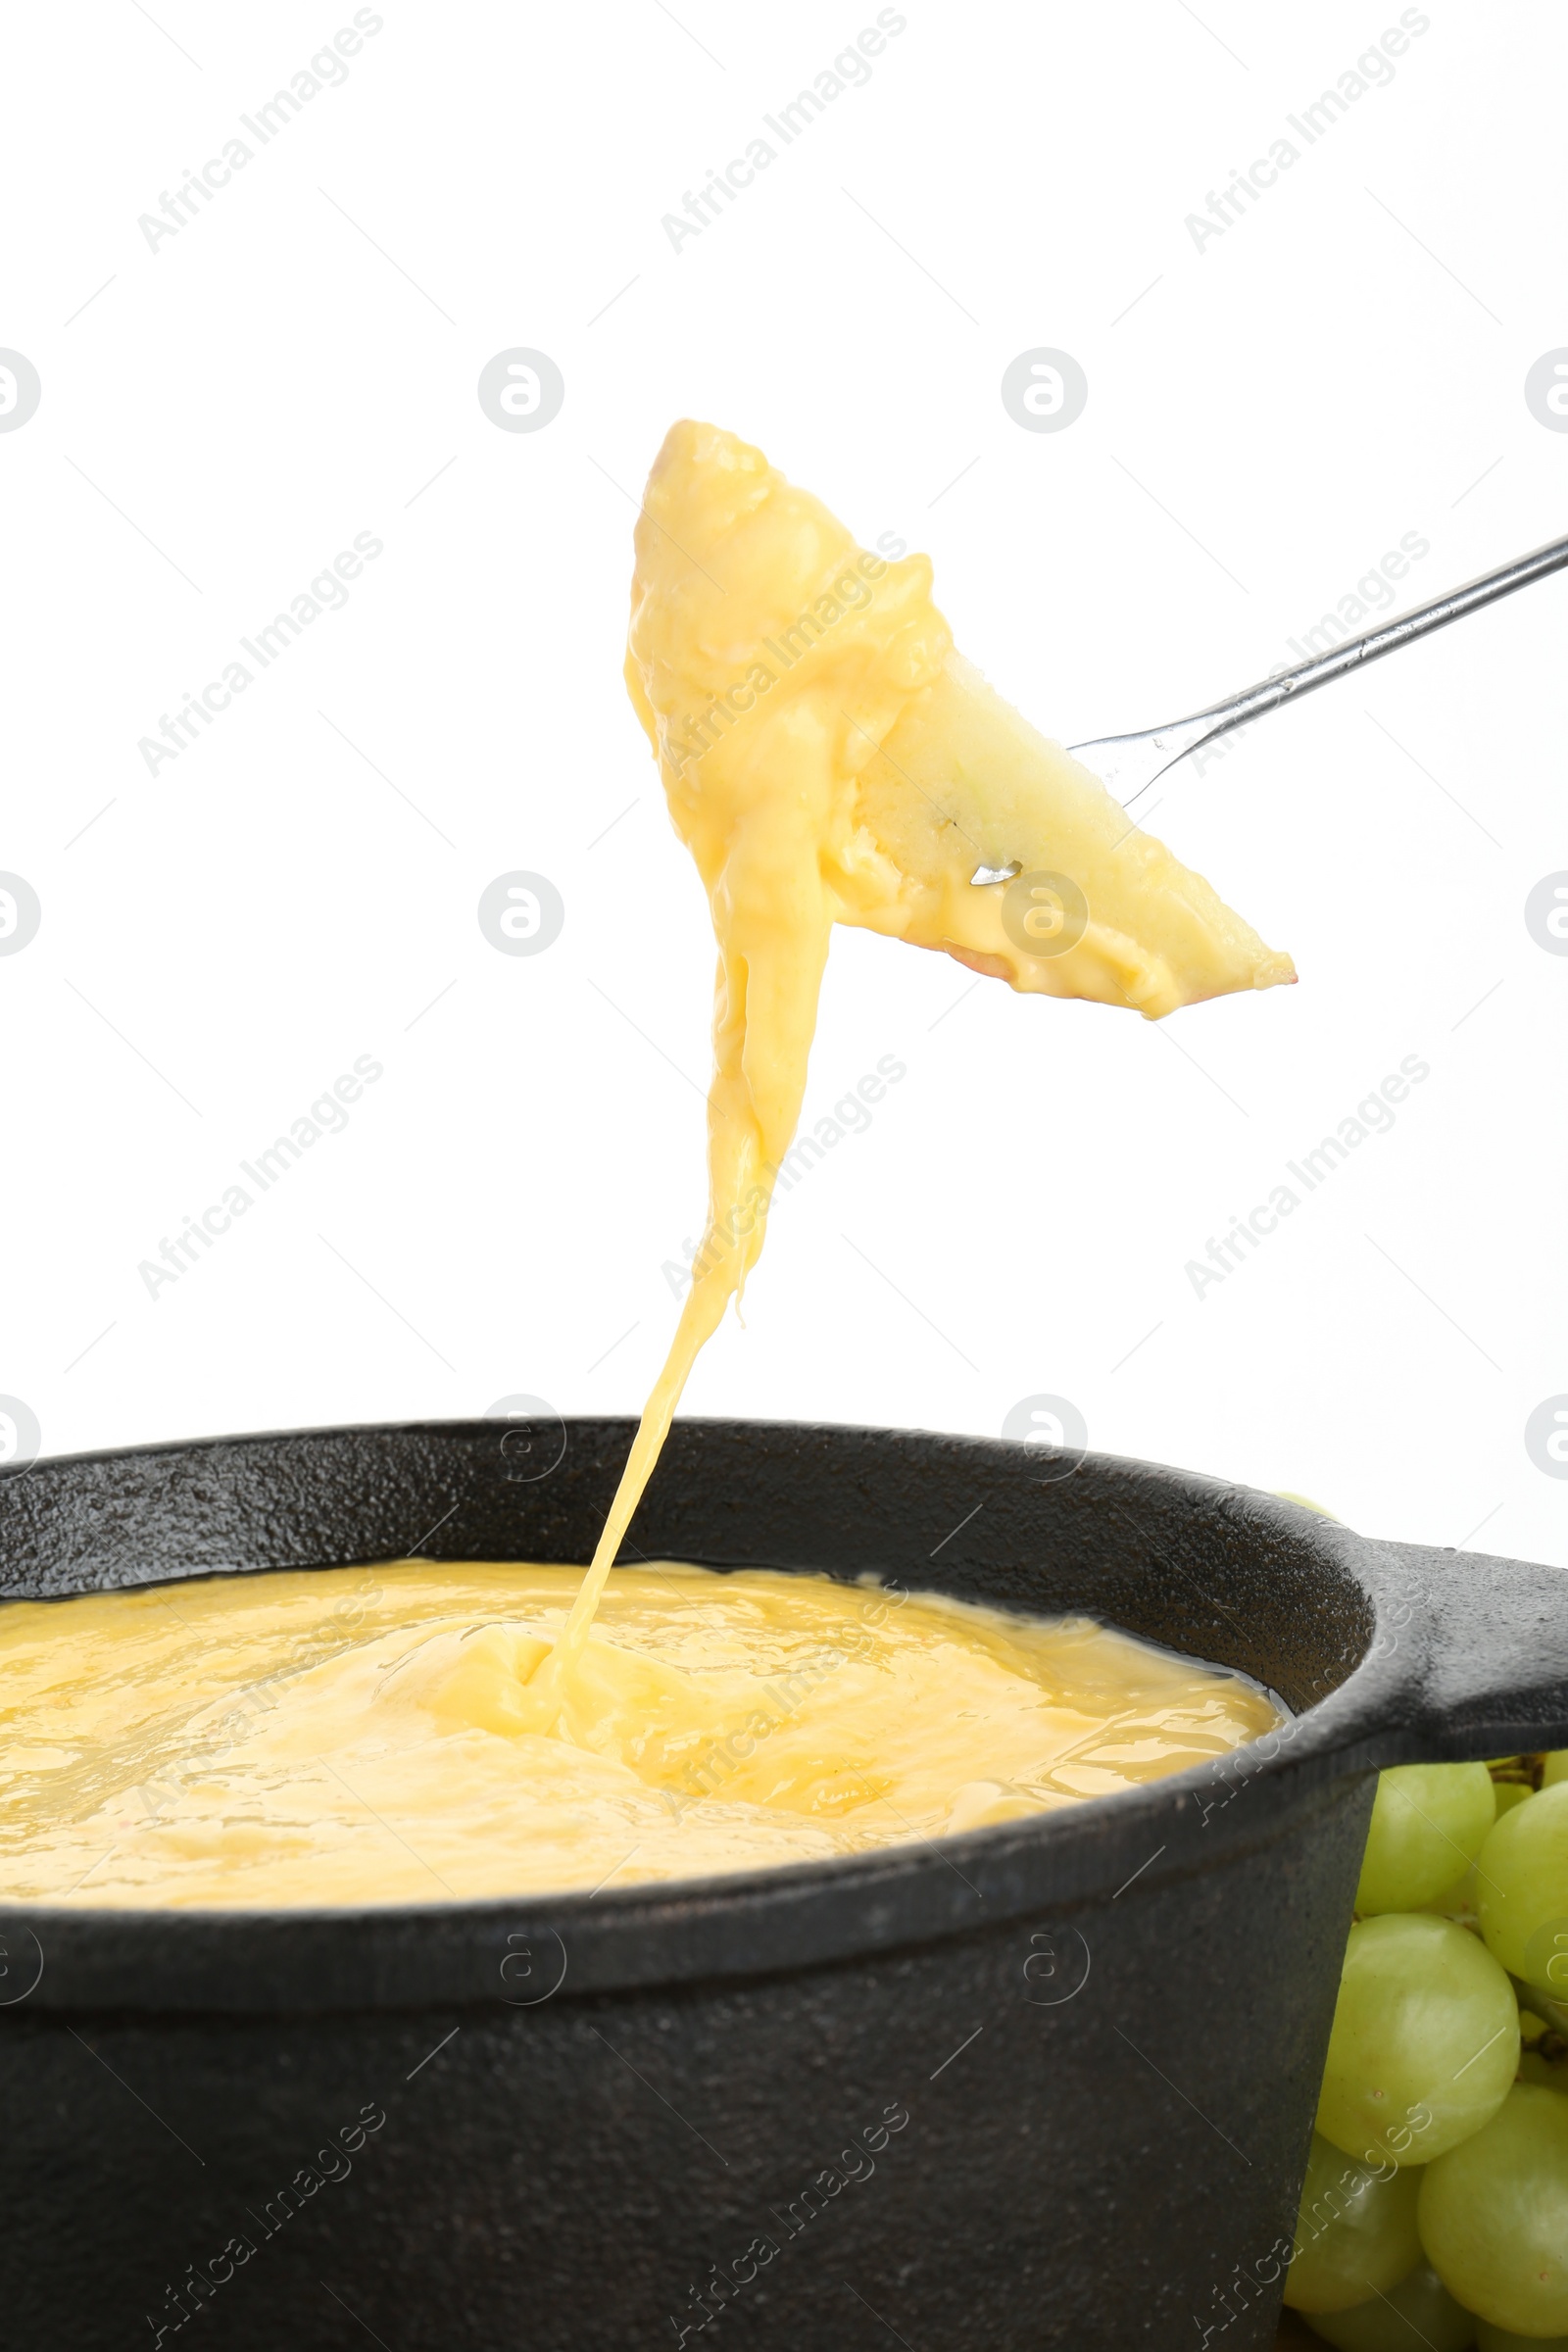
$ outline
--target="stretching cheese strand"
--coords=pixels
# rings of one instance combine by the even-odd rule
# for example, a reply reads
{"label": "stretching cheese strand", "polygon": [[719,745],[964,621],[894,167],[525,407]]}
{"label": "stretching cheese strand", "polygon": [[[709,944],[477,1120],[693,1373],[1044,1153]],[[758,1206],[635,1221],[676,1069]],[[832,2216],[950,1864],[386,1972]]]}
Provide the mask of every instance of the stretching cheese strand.
{"label": "stretching cheese strand", "polygon": [[[853,923],[946,953],[1019,989],[1127,1006],[1153,1018],[1208,996],[1294,980],[1294,969],[1159,843],[1135,828],[1098,779],[1012,710],[954,650],[923,555],[891,564],[862,550],[825,508],[733,435],[687,419],[673,426],[653,468],[637,532],[625,682],[658,758],[673,820],[706,884],[718,950],[709,1120],[710,1214],[669,1357],[650,1396],[600,1541],[548,1674],[570,1671],[695,1360],[760,1253],[772,1186],[798,1122],[832,923]],[[1007,927],[1003,887],[973,888],[970,874],[1013,860],[1070,877],[1088,905],[1085,932],[1066,953],[1030,954]]]}

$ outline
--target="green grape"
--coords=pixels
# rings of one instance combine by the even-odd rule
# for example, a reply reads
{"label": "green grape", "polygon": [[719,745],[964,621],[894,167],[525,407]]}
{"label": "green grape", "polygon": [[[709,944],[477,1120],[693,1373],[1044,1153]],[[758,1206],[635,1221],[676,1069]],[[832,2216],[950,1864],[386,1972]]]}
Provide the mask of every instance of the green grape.
{"label": "green grape", "polygon": [[1352,1926],[1348,1943],[1317,2113],[1317,2130],[1338,2147],[1372,2164],[1422,2165],[1454,2147],[1488,2123],[1504,2101],[1516,2075],[1521,2041],[1517,2005],[1507,1975],[1477,1937],[1450,1922],[1425,1913],[1390,1913]]}
{"label": "green grape", "polygon": [[1519,2083],[1488,2126],[1426,2169],[1417,2214],[1425,2252],[1454,2296],[1492,2324],[1529,2336],[1568,2332],[1568,2102],[1547,2089]]}
{"label": "green grape", "polygon": [[1476,2343],[1480,2352],[1568,2352],[1568,2335],[1560,2334],[1548,2338],[1529,2337],[1496,2327],[1483,2320],[1477,2322]]}
{"label": "green grape", "polygon": [[1307,2315],[1307,2326],[1341,2352],[1466,2352],[1476,2342],[1475,2320],[1448,2294],[1433,2270],[1421,2264],[1386,2295],[1380,2295],[1347,2312]]}
{"label": "green grape", "polygon": [[1545,1756],[1543,1778],[1543,1788],[1559,1784],[1568,1780],[1568,1749],[1548,1752]]}
{"label": "green grape", "polygon": [[1534,1791],[1522,1783],[1504,1783],[1494,1784],[1494,1816],[1499,1819],[1507,1812],[1526,1802]]}
{"label": "green grape", "polygon": [[1481,1924],[1488,1947],[1512,1976],[1560,1999],[1568,1999],[1568,1784],[1560,1782],[1500,1816],[1487,1839],[1478,1864]]}
{"label": "green grape", "polygon": [[1453,1884],[1477,1858],[1495,1819],[1497,1794],[1485,1762],[1398,1767],[1381,1773],[1355,1901],[1355,1910],[1363,1916],[1420,1908]]}
{"label": "green grape", "polygon": [[1421,2179],[1417,2169],[1373,2168],[1354,2161],[1314,2132],[1297,2227],[1295,2252],[1285,2287],[1285,2303],[1302,2312],[1342,2311],[1396,2284],[1422,2257],[1415,2213]]}

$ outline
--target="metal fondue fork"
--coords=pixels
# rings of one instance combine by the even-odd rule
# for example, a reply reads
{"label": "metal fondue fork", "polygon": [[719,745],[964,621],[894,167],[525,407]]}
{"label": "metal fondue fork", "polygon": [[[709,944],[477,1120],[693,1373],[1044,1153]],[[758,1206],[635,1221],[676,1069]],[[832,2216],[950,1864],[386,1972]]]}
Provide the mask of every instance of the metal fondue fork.
{"label": "metal fondue fork", "polygon": [[[1191,716],[1147,731],[1076,744],[1067,748],[1129,807],[1162,773],[1196,749],[1234,728],[1552,572],[1568,567],[1568,535],[1487,573],[1431,602]],[[1022,869],[1016,859],[1004,867],[979,866],[970,879],[975,886],[1009,880]]]}

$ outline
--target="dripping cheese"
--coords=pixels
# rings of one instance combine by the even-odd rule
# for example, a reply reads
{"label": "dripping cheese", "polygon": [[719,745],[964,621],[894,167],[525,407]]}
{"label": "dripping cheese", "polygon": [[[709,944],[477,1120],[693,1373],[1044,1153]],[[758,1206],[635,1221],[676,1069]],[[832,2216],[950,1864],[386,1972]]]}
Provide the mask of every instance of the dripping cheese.
{"label": "dripping cheese", "polygon": [[[1015,712],[958,654],[934,601],[928,558],[890,563],[860,547],[819,500],[790,484],[757,449],[712,426],[686,420],[672,427],[653,468],[637,527],[625,682],[658,760],[674,826],[694,857],[708,894],[718,953],[709,1121],[709,1213],[691,1286],[551,1678],[568,1674],[694,1362],[760,1254],[773,1186],[800,1113],[832,925],[853,924],[951,956],[1022,991],[1089,1000],[1156,1018],[1207,997],[1294,981],[1294,966],[1132,819],[1093,774]],[[1017,864],[1022,886],[1041,875],[1040,906],[1009,904],[1006,883],[975,887],[974,872]]]}

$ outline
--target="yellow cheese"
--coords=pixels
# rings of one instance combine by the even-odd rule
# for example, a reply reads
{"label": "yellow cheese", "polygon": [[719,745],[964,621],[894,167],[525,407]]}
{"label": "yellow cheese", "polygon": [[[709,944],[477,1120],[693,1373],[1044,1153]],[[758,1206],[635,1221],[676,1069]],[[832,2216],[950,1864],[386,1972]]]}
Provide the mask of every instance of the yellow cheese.
{"label": "yellow cheese", "polygon": [[421,1902],[705,1876],[857,1853],[1048,1809],[1222,1756],[1281,1720],[1256,1688],[1077,1619],[1049,1623],[894,1589],[769,1572],[714,1573],[663,1561],[615,1572],[570,1686],[565,1720],[529,1678],[557,1640],[581,1572],[565,1566],[410,1563],[232,1577],[0,1608],[0,1880],[9,1898],[90,1905],[268,1905]]}
{"label": "yellow cheese", "polygon": [[[1133,1008],[1152,1018],[1213,995],[1295,980],[1294,967],[1123,811],[1094,775],[1011,710],[954,650],[923,555],[893,564],[860,549],[828,510],[733,435],[687,419],[673,426],[655,465],[638,523],[626,670],[627,689],[659,760],[672,818],[706,884],[718,950],[709,1127],[710,1215],[669,1357],[650,1399],[552,1679],[569,1670],[697,1354],[760,1253],[770,1194],[800,1113],[831,925],[853,923],[948,954],[1019,989]],[[975,869],[1021,863],[1018,889],[971,884]]]}

